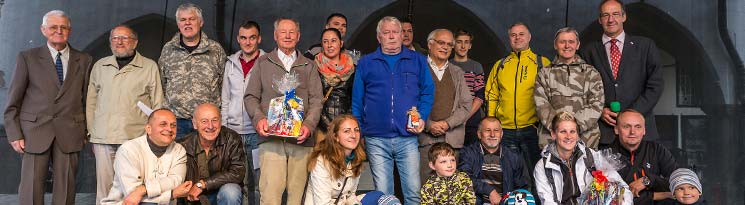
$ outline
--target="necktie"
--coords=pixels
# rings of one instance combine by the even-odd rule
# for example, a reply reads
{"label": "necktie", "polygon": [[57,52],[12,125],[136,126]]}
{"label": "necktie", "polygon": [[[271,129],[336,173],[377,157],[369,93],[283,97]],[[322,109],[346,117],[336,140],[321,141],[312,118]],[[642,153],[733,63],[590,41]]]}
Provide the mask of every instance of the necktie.
{"label": "necktie", "polygon": [[620,60],[621,56],[620,51],[617,45],[618,40],[616,39],[611,39],[610,41],[611,45],[610,45],[611,65],[614,79],[616,79],[618,74],[618,69],[620,62]]}
{"label": "necktie", "polygon": [[63,66],[61,58],[62,53],[60,52],[58,52],[55,63],[55,66],[58,78],[60,85],[63,83]]}

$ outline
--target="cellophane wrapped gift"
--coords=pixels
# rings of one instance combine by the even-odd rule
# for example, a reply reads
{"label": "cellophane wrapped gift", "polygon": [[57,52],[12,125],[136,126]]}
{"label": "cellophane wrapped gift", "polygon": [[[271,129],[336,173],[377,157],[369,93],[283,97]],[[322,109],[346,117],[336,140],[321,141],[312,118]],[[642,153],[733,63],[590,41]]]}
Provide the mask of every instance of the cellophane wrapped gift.
{"label": "cellophane wrapped gift", "polygon": [[613,153],[610,149],[600,150],[596,157],[600,157],[602,160],[596,160],[596,170],[592,171],[593,179],[592,181],[578,199],[579,203],[582,205],[613,205],[632,204],[633,202],[628,187],[618,173],[616,172],[625,166],[621,161],[619,153]]}
{"label": "cellophane wrapped gift", "polygon": [[299,84],[299,78],[297,74],[293,72],[287,73],[280,79],[273,82],[273,87],[285,95],[274,98],[270,101],[267,119],[269,130],[269,134],[273,136],[286,137],[296,137],[300,136],[300,127],[301,129],[304,113],[303,100],[295,95],[295,90]]}

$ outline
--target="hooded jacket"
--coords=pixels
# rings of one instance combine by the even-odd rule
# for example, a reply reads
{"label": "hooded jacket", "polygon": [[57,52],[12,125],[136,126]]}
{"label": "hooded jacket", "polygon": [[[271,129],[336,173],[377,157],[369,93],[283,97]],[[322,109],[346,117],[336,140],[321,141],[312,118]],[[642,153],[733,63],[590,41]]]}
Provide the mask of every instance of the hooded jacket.
{"label": "hooded jacket", "polygon": [[[222,119],[222,125],[226,126],[240,134],[249,134],[256,133],[250,118],[245,109],[244,102],[244,92],[251,74],[250,71],[244,78],[240,57],[243,51],[238,51],[227,58],[228,60],[225,65],[224,76],[221,95],[222,103],[220,107]],[[259,55],[256,60],[265,54],[264,50],[258,49]],[[256,67],[256,61],[253,67]]]}
{"label": "hooded jacket", "polygon": [[[545,146],[541,154],[541,158],[535,166],[534,175],[537,193],[543,205],[558,205],[557,201],[561,201],[564,187],[563,174],[569,173],[562,173],[560,165],[551,160],[552,157],[559,157],[556,148],[556,143],[552,143]],[[571,178],[578,183],[579,193],[584,192],[587,188],[588,184],[592,183],[593,179],[592,170],[587,170],[585,163],[586,154],[593,154],[593,163],[598,164],[600,160],[605,160],[595,151],[590,149],[590,153],[586,153],[586,148],[582,143],[578,143],[575,149],[580,152],[580,156],[574,161],[574,165],[569,167],[573,168],[575,177]],[[615,179],[628,190],[628,186],[617,172],[606,172],[603,173],[610,180]],[[630,191],[626,191],[624,195],[623,205],[633,205],[633,198]],[[547,173],[552,175],[555,187],[553,189],[548,181]],[[550,169],[550,173],[545,172]],[[555,189],[556,196],[553,194]]]}

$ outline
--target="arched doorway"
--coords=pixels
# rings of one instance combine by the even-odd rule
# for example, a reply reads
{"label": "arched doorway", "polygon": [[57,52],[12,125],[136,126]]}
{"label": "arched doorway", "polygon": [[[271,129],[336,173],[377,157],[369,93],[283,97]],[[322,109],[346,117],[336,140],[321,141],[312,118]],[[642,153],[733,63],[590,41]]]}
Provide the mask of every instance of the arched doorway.
{"label": "arched doorway", "polygon": [[[153,60],[157,61],[160,55],[161,50],[164,44],[172,38],[178,30],[175,20],[171,18],[167,18],[160,14],[150,13],[122,23],[121,24],[129,26],[138,33],[138,41],[137,50],[140,54]],[[102,34],[88,45],[85,47],[84,51],[92,55],[93,59],[97,60],[104,57],[112,55],[109,42],[109,28],[107,32]]]}
{"label": "arched doorway", "polygon": [[449,0],[411,0],[413,1],[396,1],[370,14],[351,35],[348,41],[348,47],[359,50],[363,53],[369,53],[374,51],[378,47],[378,43],[376,39],[376,29],[377,23],[383,16],[394,16],[400,18],[406,18],[409,4],[409,2],[413,5],[414,41],[426,48],[426,40],[427,36],[432,30],[440,28],[446,28],[454,31],[460,28],[467,30],[475,35],[472,48],[468,56],[484,65],[485,72],[490,69],[494,61],[503,56],[507,55],[508,51],[503,43],[491,29],[478,17],[469,10],[453,1]]}

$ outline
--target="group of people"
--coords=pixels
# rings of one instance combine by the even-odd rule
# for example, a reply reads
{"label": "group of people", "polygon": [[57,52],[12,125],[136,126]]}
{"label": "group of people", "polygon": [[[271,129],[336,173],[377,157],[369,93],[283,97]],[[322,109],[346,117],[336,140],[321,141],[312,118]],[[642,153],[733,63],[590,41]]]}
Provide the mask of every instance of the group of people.
{"label": "group of people", "polygon": [[[94,62],[89,55],[69,47],[68,38],[72,29],[68,15],[56,9],[43,16],[41,28],[48,45],[20,52],[9,90],[4,120],[9,143],[23,158],[19,195],[21,204],[43,204],[44,184],[50,163],[53,171],[52,204],[73,204],[78,156],[86,142],[91,142],[96,161],[96,204],[270,204],[344,204],[456,204],[495,204],[514,202],[516,193],[534,192],[543,204],[576,204],[593,178],[594,165],[604,161],[597,150],[607,148],[626,166],[607,175],[622,179],[624,204],[648,204],[672,198],[683,204],[701,203],[702,187],[695,172],[678,166],[669,151],[659,143],[641,139],[656,135],[652,111],[662,92],[663,85],[657,48],[650,39],[624,33],[626,15],[621,2],[610,0],[601,3],[598,20],[604,30],[601,41],[593,42],[581,51],[578,31],[569,27],[558,30],[553,41],[557,54],[553,61],[530,50],[531,32],[524,22],[509,26],[511,54],[497,61],[487,76],[479,63],[467,57],[476,35],[464,30],[435,29],[428,34],[426,49],[413,42],[413,23],[387,15],[376,24],[377,50],[363,56],[344,47],[347,18],[337,12],[328,17],[319,42],[304,52],[299,51],[300,25],[295,19],[279,18],[273,23],[276,48],[269,52],[259,49],[262,37],[258,23],[249,20],[241,24],[236,38],[241,49],[228,57],[219,43],[208,38],[202,30],[204,23],[200,7],[189,3],[178,6],[175,16],[179,31],[164,45],[157,63],[137,52],[138,34],[125,24],[112,28],[109,39],[112,55]],[[300,135],[293,138],[272,136],[267,118],[271,100],[287,94],[275,89],[275,81],[289,73],[296,76],[299,84],[292,94],[304,102]],[[364,163],[368,160],[376,191],[358,195],[357,189]],[[393,197],[395,184],[401,187],[403,198]]]}

